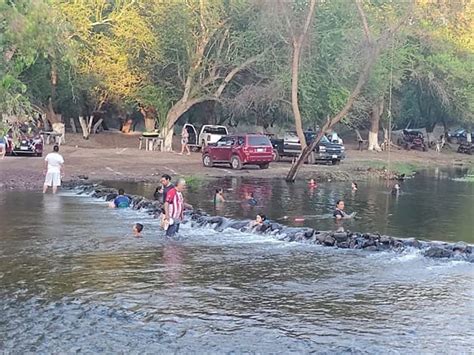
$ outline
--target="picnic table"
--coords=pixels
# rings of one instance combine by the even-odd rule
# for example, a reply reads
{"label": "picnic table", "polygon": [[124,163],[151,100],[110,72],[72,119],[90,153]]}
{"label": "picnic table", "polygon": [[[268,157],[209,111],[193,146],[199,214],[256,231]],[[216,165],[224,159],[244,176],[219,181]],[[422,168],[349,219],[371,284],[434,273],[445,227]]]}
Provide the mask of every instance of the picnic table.
{"label": "picnic table", "polygon": [[143,147],[148,151],[152,151],[156,150],[158,151],[162,151],[163,147],[163,138],[159,137],[159,135],[142,135],[139,139],[139,147],[140,151]]}
{"label": "picnic table", "polygon": [[62,133],[60,133],[52,131],[47,132],[45,131],[41,131],[40,134],[45,144],[60,144],[61,140]]}

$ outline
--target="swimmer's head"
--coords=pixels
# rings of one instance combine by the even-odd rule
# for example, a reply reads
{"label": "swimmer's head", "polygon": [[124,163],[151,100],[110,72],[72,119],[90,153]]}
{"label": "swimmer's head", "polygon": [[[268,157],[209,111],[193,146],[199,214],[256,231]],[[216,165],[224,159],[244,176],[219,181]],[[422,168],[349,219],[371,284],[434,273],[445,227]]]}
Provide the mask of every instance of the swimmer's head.
{"label": "swimmer's head", "polygon": [[137,224],[134,224],[133,228],[133,232],[136,234],[140,234],[141,233],[143,229],[143,225],[139,223],[135,223]]}
{"label": "swimmer's head", "polygon": [[263,214],[257,214],[256,218],[256,222],[260,224],[266,221],[266,216]]}
{"label": "swimmer's head", "polygon": [[336,204],[336,208],[341,209],[339,210],[343,210],[345,206],[344,203],[344,201],[342,200],[338,200]]}
{"label": "swimmer's head", "polygon": [[358,188],[358,186],[356,182],[352,182],[352,184],[351,185],[353,190],[357,190]]}

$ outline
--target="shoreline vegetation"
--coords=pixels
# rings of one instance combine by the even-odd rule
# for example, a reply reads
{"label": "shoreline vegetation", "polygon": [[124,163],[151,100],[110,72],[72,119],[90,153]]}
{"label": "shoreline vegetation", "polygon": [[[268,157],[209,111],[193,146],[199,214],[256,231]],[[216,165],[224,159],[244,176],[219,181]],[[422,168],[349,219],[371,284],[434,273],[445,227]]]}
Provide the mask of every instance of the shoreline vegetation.
{"label": "shoreline vegetation", "polygon": [[[200,210],[194,210],[185,212],[185,219],[182,223],[189,224],[194,228],[209,228],[219,232],[229,228],[238,231],[271,236],[279,241],[306,243],[342,249],[357,249],[371,252],[390,251],[401,253],[410,249],[419,250],[424,257],[462,260],[474,263],[473,246],[464,242],[448,243],[449,242],[420,240],[413,238],[406,239],[371,233],[363,233],[340,230],[336,231],[320,231],[307,227],[291,227],[272,221],[255,227],[249,224],[250,220],[236,220],[218,216],[212,216]],[[70,182],[65,185],[66,189],[76,191],[77,195],[85,194],[91,197],[111,201],[117,196],[118,190],[101,185],[81,182]],[[139,195],[130,195],[132,209],[141,211],[154,217],[158,216],[162,208],[161,201],[153,201]]]}

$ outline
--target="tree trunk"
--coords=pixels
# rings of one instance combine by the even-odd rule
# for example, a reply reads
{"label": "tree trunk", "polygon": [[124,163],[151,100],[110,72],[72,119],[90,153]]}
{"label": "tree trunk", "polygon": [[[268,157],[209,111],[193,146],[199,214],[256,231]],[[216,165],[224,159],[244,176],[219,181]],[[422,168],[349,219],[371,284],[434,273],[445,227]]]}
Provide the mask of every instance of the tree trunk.
{"label": "tree trunk", "polygon": [[377,102],[373,104],[371,112],[371,126],[369,132],[368,139],[369,145],[368,150],[372,151],[376,151],[380,152],[381,148],[379,144],[378,138],[380,119],[383,111],[384,103],[383,97],[377,101]]}
{"label": "tree trunk", "polygon": [[88,140],[92,129],[92,126],[93,116],[90,116],[85,119],[83,118],[85,117],[80,116],[79,118],[79,122],[81,126],[83,137],[84,139]]}
{"label": "tree trunk", "polygon": [[300,141],[301,147],[303,150],[307,146],[302,123],[301,113],[299,108],[298,97],[298,84],[299,66],[301,51],[301,46],[299,43],[295,42],[293,46],[292,74],[291,92],[292,100],[292,108],[295,122],[295,126],[298,137]]}
{"label": "tree trunk", "polygon": [[[313,19],[314,12],[316,4],[316,0],[311,0],[309,7],[309,11],[306,17],[305,23],[301,33],[297,36],[293,35],[292,42],[293,40],[293,54],[291,71],[292,75],[291,92],[292,100],[292,107],[295,123],[295,127],[301,146],[302,150],[306,148],[307,144],[303,128],[301,113],[299,108],[298,95],[298,87],[299,69],[301,54],[304,42],[307,36],[308,31]],[[291,33],[293,33],[292,25],[287,15],[286,17],[287,25]]]}

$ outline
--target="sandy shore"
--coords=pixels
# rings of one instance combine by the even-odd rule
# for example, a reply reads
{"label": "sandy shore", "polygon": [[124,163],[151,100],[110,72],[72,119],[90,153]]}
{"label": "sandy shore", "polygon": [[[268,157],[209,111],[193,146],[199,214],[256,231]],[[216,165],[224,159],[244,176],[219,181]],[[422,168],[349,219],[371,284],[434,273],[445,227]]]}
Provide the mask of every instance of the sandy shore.
{"label": "sandy shore", "polygon": [[[61,146],[61,153],[65,159],[65,180],[73,180],[86,175],[91,181],[114,180],[143,181],[158,181],[162,173],[166,173],[175,176],[190,176],[202,178],[216,178],[226,176],[239,176],[261,178],[285,178],[291,164],[287,162],[272,163],[269,169],[261,170],[257,167],[247,167],[239,171],[232,170],[227,166],[212,168],[203,167],[200,153],[193,153],[189,156],[181,156],[175,153],[153,152],[138,150],[138,135],[123,135],[119,133],[102,133],[84,141],[80,135],[68,134],[66,144]],[[386,152],[377,153],[365,151],[361,152],[346,144],[347,158],[338,166],[318,165],[305,165],[297,178],[314,178],[320,181],[335,180],[362,180],[379,174],[373,170],[390,166],[395,170],[418,169],[432,167],[463,166],[473,166],[474,157],[453,152],[444,152],[439,154],[431,150],[427,152],[398,150],[392,151],[389,158]],[[44,159],[33,157],[7,157],[0,161],[0,189],[40,189],[43,183],[43,169]],[[45,146],[45,154],[52,150],[52,146]]]}

